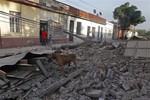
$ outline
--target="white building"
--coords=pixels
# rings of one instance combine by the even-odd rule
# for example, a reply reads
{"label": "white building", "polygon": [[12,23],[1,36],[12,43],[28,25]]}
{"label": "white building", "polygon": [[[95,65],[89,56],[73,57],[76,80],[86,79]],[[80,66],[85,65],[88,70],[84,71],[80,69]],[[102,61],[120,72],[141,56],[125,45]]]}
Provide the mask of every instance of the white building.
{"label": "white building", "polygon": [[110,23],[111,22],[106,21],[106,24],[104,28],[105,28],[104,37],[103,37],[106,42],[111,42],[112,40],[113,34],[113,30],[114,24]]}
{"label": "white building", "polygon": [[72,41],[77,41],[79,40],[75,40],[73,36],[69,35],[69,37],[66,36],[66,34],[63,34],[62,29],[64,30],[68,30],[70,33],[84,36],[85,37],[91,38],[94,40],[98,40],[111,41],[112,37],[113,28],[111,23],[107,22],[106,19],[103,18],[99,16],[86,12],[73,7],[54,0],[49,1],[45,2],[45,0],[1,0],[0,3],[0,32],[1,30],[0,39],[0,47],[19,47],[23,46],[40,45],[41,43],[41,38],[42,28],[45,28],[48,33],[52,35],[52,39],[53,43],[60,43]]}

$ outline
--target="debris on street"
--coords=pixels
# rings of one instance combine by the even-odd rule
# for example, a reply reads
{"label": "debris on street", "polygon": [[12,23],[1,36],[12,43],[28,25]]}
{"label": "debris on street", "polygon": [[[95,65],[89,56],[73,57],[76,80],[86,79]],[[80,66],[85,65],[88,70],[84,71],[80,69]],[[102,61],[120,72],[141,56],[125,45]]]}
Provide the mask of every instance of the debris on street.
{"label": "debris on street", "polygon": [[[124,56],[126,44],[116,43],[111,44],[103,43],[92,43],[94,44],[82,45],[72,49],[63,49],[61,53],[68,54],[72,53],[75,54],[77,58],[76,62],[77,66],[71,63],[68,68],[68,65],[64,65],[64,75],[62,75],[60,67],[58,64],[57,60],[53,59],[51,61],[47,58],[47,54],[34,55],[29,54],[20,59],[18,62],[12,65],[6,65],[1,67],[0,72],[0,100],[43,100],[149,100],[150,98],[150,76],[149,78],[150,73],[149,58],[139,58],[141,57],[135,59],[134,57]],[[7,77],[7,75],[14,75],[14,77]]]}

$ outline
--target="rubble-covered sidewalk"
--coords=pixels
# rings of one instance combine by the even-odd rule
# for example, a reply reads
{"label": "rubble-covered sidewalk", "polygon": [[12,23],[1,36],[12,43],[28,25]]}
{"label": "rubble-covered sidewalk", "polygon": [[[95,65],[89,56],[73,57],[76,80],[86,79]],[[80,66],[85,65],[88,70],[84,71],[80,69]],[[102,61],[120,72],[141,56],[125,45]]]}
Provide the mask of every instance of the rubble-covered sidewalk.
{"label": "rubble-covered sidewalk", "polygon": [[[78,69],[72,63],[70,67],[65,66],[65,76],[62,76],[60,69],[55,60],[49,61],[45,59],[44,55],[32,59],[33,65],[36,63],[35,66],[19,67],[19,71],[23,71],[28,70],[28,75],[27,73],[25,79],[21,79],[16,81],[10,79],[11,82],[7,88],[2,88],[0,91],[0,100],[40,100],[149,100],[150,98],[150,79],[149,74],[150,76],[149,59],[147,58],[137,58],[135,59],[131,57],[127,57],[123,56],[124,51],[125,49],[125,45],[108,44],[100,43],[96,43],[92,44],[85,45],[72,49],[67,49],[62,51],[65,53],[72,53],[76,54],[77,58],[77,63]],[[36,62],[33,61],[36,59]],[[25,62],[27,61],[22,61]]]}

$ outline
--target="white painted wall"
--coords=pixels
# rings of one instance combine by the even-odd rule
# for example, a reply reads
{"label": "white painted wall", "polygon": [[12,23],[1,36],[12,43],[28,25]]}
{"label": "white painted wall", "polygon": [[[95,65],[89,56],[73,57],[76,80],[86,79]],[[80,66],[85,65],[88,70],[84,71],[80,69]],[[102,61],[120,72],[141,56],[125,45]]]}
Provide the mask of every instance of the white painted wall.
{"label": "white painted wall", "polygon": [[[16,37],[17,35],[17,37],[21,36],[20,32],[18,35],[18,33],[14,33],[10,32],[10,18],[9,20],[10,17],[9,16],[2,13],[0,13],[0,26],[1,36],[4,37]],[[20,4],[14,3],[15,2],[10,2],[6,0],[0,0],[0,11],[3,12],[8,13],[9,15],[9,11],[21,12],[20,11]]]}
{"label": "white painted wall", "polygon": [[112,42],[113,32],[113,30],[114,24],[111,23],[107,21],[106,22],[104,36],[104,40],[107,42]]}
{"label": "white painted wall", "polygon": [[[106,20],[106,25],[101,24],[93,22],[86,20],[81,19],[69,16],[68,19],[68,25],[67,30],[69,30],[70,22],[70,20],[73,20],[74,22],[74,34],[76,34],[77,22],[81,22],[82,23],[81,26],[82,24],[81,33],[82,35],[87,36],[87,27],[90,26],[91,28],[90,29],[91,33],[92,31],[92,27],[95,27],[95,40],[97,40],[98,38],[98,26],[100,26],[100,31],[99,39],[101,37],[101,32],[103,35],[103,41],[110,42],[112,41],[113,31],[113,26],[115,26],[111,23],[107,21]],[[92,36],[92,33],[91,34],[90,32],[90,36]],[[101,30],[102,29],[103,27],[103,30]]]}
{"label": "white painted wall", "polygon": [[[102,32],[104,35],[104,31],[105,25],[93,22],[86,20],[73,17],[69,16],[68,19],[68,23],[67,30],[69,30],[70,24],[70,20],[73,20],[74,22],[74,34],[76,34],[77,22],[81,22],[82,23],[81,26],[82,27],[81,30],[81,34],[85,36],[87,36],[87,27],[90,26],[90,31],[92,32],[92,26],[93,27],[95,27],[95,39],[99,38],[98,37],[98,26],[100,26],[100,36],[101,34],[101,26],[103,28],[103,32]],[[91,33],[90,32],[90,36],[92,36],[92,33]]]}

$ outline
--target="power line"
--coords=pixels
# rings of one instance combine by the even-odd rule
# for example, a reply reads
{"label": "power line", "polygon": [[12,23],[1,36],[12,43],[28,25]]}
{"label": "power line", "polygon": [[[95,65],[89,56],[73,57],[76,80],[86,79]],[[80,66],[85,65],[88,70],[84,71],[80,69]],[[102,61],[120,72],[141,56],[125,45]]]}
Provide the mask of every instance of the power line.
{"label": "power line", "polygon": [[[86,12],[88,12],[90,11],[87,11],[87,7],[85,7],[82,5],[80,5],[76,3],[69,0],[64,0],[71,3],[72,4],[77,6],[81,8],[82,6],[83,9],[81,10],[85,11],[86,8]],[[99,12],[100,14],[101,16],[101,12]],[[84,2],[81,3],[85,4]],[[73,6],[76,8],[78,7]],[[93,6],[92,9],[90,10],[93,10]],[[90,5],[88,5],[88,6],[89,6]],[[88,7],[88,9],[89,9],[89,8]],[[86,4],[86,5],[87,5],[87,4]]]}
{"label": "power line", "polygon": [[78,4],[68,0],[66,0],[66,1],[76,5],[81,7],[86,8]]}
{"label": "power line", "polygon": [[[102,12],[106,14],[106,12],[108,16],[113,16],[111,14],[107,12],[96,7],[91,4],[86,2],[82,0],[79,0],[79,1],[88,6],[93,9],[90,9],[93,11],[96,10],[94,9],[99,10],[99,13],[96,14],[102,15]],[[73,2],[70,0],[65,0],[65,1],[77,6],[80,7],[84,8],[82,10],[86,11],[85,10],[85,8],[88,13],[89,11],[87,11],[87,8],[89,9],[89,8],[84,6],[82,5],[76,4],[78,3]],[[77,8],[75,6],[73,7]],[[90,11],[90,12],[91,12],[91,11]],[[93,13],[93,12],[92,12],[92,13]]]}
{"label": "power line", "polygon": [[81,0],[78,1],[82,1],[80,2],[85,3],[87,5],[100,10],[100,9],[92,5]]}
{"label": "power line", "polygon": [[[91,5],[91,4],[86,2],[82,0],[78,0],[81,2],[89,6],[95,8],[93,9],[97,9],[101,11],[100,12],[102,11],[106,13],[107,12],[103,10],[98,8],[95,6]],[[109,15],[111,14],[109,13],[108,13]]]}

